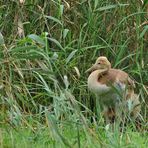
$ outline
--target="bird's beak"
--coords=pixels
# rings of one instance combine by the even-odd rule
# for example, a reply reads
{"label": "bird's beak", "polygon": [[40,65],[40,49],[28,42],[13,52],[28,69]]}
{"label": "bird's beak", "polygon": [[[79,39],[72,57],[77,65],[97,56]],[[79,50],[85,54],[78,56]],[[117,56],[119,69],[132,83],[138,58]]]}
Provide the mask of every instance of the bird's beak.
{"label": "bird's beak", "polygon": [[87,73],[91,72],[97,69],[95,64],[93,65],[91,66],[93,67],[91,67],[87,70],[84,72]]}

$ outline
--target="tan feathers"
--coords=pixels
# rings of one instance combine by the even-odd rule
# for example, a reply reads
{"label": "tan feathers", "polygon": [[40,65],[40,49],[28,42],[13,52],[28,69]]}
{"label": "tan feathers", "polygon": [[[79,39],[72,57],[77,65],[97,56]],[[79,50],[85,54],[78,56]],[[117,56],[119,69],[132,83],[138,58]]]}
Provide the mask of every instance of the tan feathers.
{"label": "tan feathers", "polygon": [[123,70],[115,69],[111,68],[111,64],[106,57],[103,56],[98,58],[93,66],[86,71],[91,73],[90,74],[88,78],[88,86],[89,90],[96,94],[97,98],[98,100],[99,98],[100,105],[102,105],[104,109],[104,115],[107,120],[109,120],[110,116],[113,115],[115,116],[120,109],[119,108],[119,106],[123,108],[123,111],[128,112],[128,108],[126,107],[130,101],[129,101],[130,99],[132,103],[131,104],[133,109],[131,111],[134,116],[138,116],[137,115],[140,111],[139,106],[136,110],[134,114],[134,110],[135,102],[139,101],[134,93],[134,86],[135,88],[134,82],[129,76],[126,72],[122,71]]}

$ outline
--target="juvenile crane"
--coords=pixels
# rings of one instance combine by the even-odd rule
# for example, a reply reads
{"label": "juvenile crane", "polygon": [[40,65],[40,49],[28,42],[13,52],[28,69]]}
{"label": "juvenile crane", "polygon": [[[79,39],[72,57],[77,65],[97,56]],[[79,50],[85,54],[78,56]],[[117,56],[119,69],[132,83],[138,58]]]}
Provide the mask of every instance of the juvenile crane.
{"label": "juvenile crane", "polygon": [[106,57],[102,56],[96,60],[96,61],[94,65],[85,72],[90,72],[90,74],[88,78],[88,89],[96,95],[99,103],[103,110],[103,114],[107,123],[114,122],[117,117],[121,119],[123,114],[127,114],[132,116],[132,118],[137,118],[140,111],[140,105],[138,97],[139,96],[134,93],[134,83],[126,72],[122,71],[123,70],[115,69],[111,68],[111,64]]}

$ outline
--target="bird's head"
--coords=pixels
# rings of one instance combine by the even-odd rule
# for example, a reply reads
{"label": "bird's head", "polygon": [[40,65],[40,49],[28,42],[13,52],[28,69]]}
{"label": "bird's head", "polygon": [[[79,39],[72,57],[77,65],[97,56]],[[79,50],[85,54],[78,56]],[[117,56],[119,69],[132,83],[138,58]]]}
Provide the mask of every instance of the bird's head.
{"label": "bird's head", "polygon": [[111,68],[111,64],[106,57],[102,56],[98,57],[98,58],[95,63],[96,64],[91,65],[93,66],[89,68],[86,72],[92,72],[96,70],[106,70],[106,71],[110,69]]}

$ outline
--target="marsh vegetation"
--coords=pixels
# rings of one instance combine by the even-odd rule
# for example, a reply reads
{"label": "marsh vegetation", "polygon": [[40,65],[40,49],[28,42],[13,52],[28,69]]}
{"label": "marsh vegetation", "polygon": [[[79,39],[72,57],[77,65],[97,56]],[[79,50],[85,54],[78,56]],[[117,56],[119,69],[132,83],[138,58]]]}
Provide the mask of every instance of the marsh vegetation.
{"label": "marsh vegetation", "polygon": [[[147,147],[148,143],[147,138],[147,126],[148,80],[148,0],[130,0],[132,1],[112,0],[1,0],[0,3],[0,107],[0,147],[81,147],[137,147]],[[119,132],[118,126],[113,131],[104,124],[104,119],[97,115],[97,105],[93,95],[88,90],[86,85],[88,76],[85,72],[100,54],[106,56],[111,62],[114,68],[118,68],[125,71],[134,79],[136,86],[136,92],[140,97],[142,109],[141,114],[143,118],[142,130],[138,131],[132,123],[127,125],[125,132]]]}

